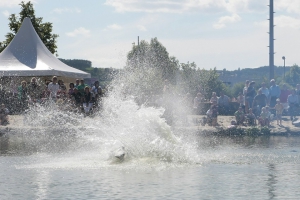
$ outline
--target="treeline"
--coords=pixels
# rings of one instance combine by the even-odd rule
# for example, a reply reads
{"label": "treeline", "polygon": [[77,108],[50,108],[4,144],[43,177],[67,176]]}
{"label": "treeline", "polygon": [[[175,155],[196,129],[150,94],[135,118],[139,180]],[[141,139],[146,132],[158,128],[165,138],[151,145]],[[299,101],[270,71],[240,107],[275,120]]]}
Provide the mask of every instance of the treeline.
{"label": "treeline", "polygon": [[108,68],[98,68],[92,67],[92,62],[88,60],[76,59],[64,59],[60,58],[58,59],[67,65],[86,72],[91,74],[91,77],[96,79],[99,80],[101,86],[105,86],[108,85],[115,75],[119,73],[119,71],[118,69]]}
{"label": "treeline", "polygon": [[85,71],[90,69],[88,68],[92,68],[92,62],[88,60],[74,59],[65,59],[59,58],[59,60],[68,65],[80,70]]}
{"label": "treeline", "polygon": [[[222,80],[231,79],[232,82],[235,83],[239,80],[243,80],[247,79],[258,80],[262,79],[264,77],[268,77],[269,75],[270,70],[269,66],[261,66],[263,67],[253,68],[247,68],[229,71],[225,69],[221,70],[218,70],[220,77]],[[284,67],[282,66],[274,66],[275,78],[282,77],[290,71],[291,67],[289,66]]]}

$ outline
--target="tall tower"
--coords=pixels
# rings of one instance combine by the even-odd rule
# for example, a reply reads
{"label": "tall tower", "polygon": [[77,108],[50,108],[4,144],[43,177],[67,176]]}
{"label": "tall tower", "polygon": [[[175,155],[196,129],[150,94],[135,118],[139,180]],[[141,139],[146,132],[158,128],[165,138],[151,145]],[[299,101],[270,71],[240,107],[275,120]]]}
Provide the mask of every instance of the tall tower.
{"label": "tall tower", "polygon": [[273,0],[270,0],[269,9],[270,7],[269,16],[270,16],[269,21],[269,60],[270,76],[270,80],[274,78],[274,19]]}

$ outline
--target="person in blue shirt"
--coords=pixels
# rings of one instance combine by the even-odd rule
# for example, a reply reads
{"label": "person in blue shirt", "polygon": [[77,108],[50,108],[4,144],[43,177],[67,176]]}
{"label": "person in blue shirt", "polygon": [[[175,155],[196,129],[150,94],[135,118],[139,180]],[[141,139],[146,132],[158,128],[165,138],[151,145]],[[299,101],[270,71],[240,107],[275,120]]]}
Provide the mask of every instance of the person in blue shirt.
{"label": "person in blue shirt", "polygon": [[269,89],[269,105],[272,109],[276,104],[276,99],[280,97],[280,95],[281,91],[279,86],[277,85],[276,84],[274,79],[273,78],[270,82],[271,85]]}

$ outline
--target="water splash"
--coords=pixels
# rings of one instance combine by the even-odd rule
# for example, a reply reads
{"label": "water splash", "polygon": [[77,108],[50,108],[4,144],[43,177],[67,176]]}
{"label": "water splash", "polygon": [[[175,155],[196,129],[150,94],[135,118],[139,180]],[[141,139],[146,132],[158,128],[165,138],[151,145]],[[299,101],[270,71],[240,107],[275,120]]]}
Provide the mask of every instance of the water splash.
{"label": "water splash", "polygon": [[[37,156],[39,162],[35,164],[30,164],[31,167],[90,167],[100,166],[102,167],[114,165],[135,167],[149,165],[158,165],[162,166],[173,165],[189,164],[197,162],[197,149],[196,145],[182,140],[172,132],[172,128],[168,125],[162,116],[164,112],[164,108],[156,108],[136,104],[134,96],[127,96],[123,90],[125,85],[114,83],[114,88],[107,97],[103,98],[102,105],[103,109],[92,116],[94,117],[86,117],[82,114],[69,111],[52,102],[41,105],[31,106],[24,116],[24,124],[20,125],[20,131],[10,136],[10,154],[24,154],[32,156]],[[120,148],[124,148],[125,153],[124,160],[117,159],[115,154]],[[47,157],[52,157],[51,162]]]}

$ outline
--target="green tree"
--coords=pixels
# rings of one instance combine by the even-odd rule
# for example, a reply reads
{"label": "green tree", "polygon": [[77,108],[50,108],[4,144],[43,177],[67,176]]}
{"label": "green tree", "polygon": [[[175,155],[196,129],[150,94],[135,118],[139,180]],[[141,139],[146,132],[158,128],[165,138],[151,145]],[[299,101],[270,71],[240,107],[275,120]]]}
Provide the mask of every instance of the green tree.
{"label": "green tree", "polygon": [[294,64],[290,69],[290,70],[286,75],[284,81],[290,85],[295,86],[296,86],[296,84],[300,83],[300,67],[298,65]]}
{"label": "green tree", "polygon": [[212,92],[217,92],[215,93],[220,94],[221,91],[224,91],[226,94],[226,88],[225,84],[221,81],[219,79],[219,75],[217,72],[216,68],[208,70],[203,69],[198,71],[200,82],[200,86],[203,88],[205,97],[206,99],[210,99],[212,94]]}
{"label": "green tree", "polygon": [[232,88],[231,87],[231,91],[232,95],[236,98],[240,92],[241,93],[243,94],[243,88],[245,87],[245,83],[243,82],[239,83],[234,84]]}
{"label": "green tree", "polygon": [[6,37],[6,41],[0,42],[0,52],[1,52],[7,47],[14,37],[18,31],[25,17],[31,18],[30,19],[37,33],[41,39],[42,41],[48,49],[53,54],[57,52],[56,40],[58,36],[57,34],[52,34],[52,23],[48,22],[44,23],[42,21],[43,17],[36,17],[35,15],[35,11],[33,7],[33,5],[30,1],[26,3],[23,0],[19,5],[21,6],[21,10],[18,16],[14,14],[11,14],[8,19],[9,19],[9,27],[11,32],[7,33],[5,37]]}
{"label": "green tree", "polygon": [[139,45],[134,45],[132,49],[127,56],[127,69],[136,70],[136,69],[143,70],[149,69],[153,70],[156,74],[162,80],[168,79],[172,83],[176,83],[176,73],[179,69],[179,64],[178,60],[174,57],[170,57],[165,47],[159,42],[157,38],[152,38],[149,44],[147,41],[142,40]]}
{"label": "green tree", "polygon": [[179,61],[175,57],[171,57],[164,46],[159,42],[157,38],[152,38],[150,43],[144,40],[141,41],[139,45],[133,45],[132,49],[127,55],[127,64],[125,68],[126,74],[126,79],[130,81],[124,81],[128,84],[127,87],[127,93],[133,95],[138,103],[143,103],[149,101],[153,96],[161,94],[163,90],[165,80],[168,80],[172,85],[176,85],[176,76],[179,70]]}
{"label": "green tree", "polygon": [[216,68],[209,70],[202,69],[198,69],[195,63],[193,62],[191,63],[181,63],[181,76],[183,83],[183,87],[185,91],[189,92],[192,96],[196,96],[197,92],[202,92],[205,97],[205,99],[210,99],[212,94],[212,92],[217,92],[218,95],[221,91],[225,91],[225,93],[227,92],[226,87],[219,79],[219,75],[216,69]]}

